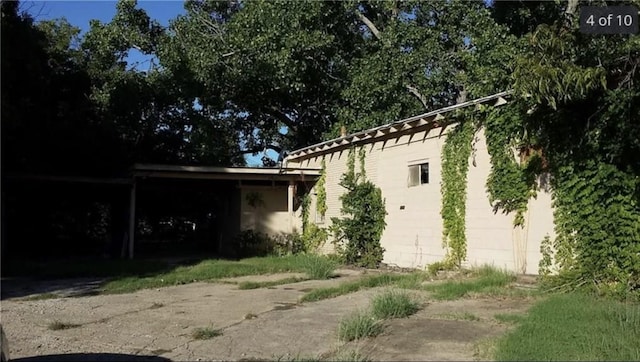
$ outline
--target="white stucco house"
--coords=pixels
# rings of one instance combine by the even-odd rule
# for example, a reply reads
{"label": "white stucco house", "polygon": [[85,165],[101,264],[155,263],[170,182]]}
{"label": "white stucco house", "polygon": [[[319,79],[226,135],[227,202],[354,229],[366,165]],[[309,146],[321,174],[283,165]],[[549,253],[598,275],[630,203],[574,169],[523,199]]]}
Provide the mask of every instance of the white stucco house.
{"label": "white stucco house", "polygon": [[[448,132],[456,121],[451,119],[459,109],[480,105],[499,106],[508,102],[509,94],[505,92],[466,102],[310,146],[292,152],[285,158],[284,169],[319,169],[324,158],[326,170],[326,197],[327,211],[324,219],[315,214],[315,190],[311,191],[312,200],[311,219],[320,226],[328,227],[332,217],[340,217],[341,202],[338,197],[345,191],[339,184],[341,175],[345,172],[348,150],[353,147],[366,149],[366,178],[381,188],[387,211],[386,226],[380,242],[385,251],[383,263],[409,268],[420,268],[443,259],[446,253],[442,245],[441,188],[441,152]],[[548,191],[539,190],[537,197],[529,202],[524,227],[513,228],[513,216],[495,212],[490,204],[485,186],[491,167],[483,130],[476,134],[474,152],[469,161],[466,208],[467,266],[490,264],[520,273],[537,274],[540,255],[540,243],[546,235],[553,236],[554,226],[551,195]],[[328,242],[323,250],[330,251],[332,244]],[[298,210],[295,225],[300,225]]]}
{"label": "white stucco house", "polygon": [[[156,165],[135,165],[130,211],[134,221],[136,184],[157,178],[178,179],[182,178],[207,180],[209,189],[223,195],[219,210],[218,233],[213,241],[222,252],[238,232],[249,229],[274,235],[302,229],[300,195],[311,194],[310,220],[322,227],[329,227],[333,217],[341,217],[341,195],[346,191],[339,185],[341,177],[345,172],[348,153],[351,148],[364,148],[366,155],[366,177],[380,188],[386,203],[386,225],[381,242],[385,251],[383,263],[408,268],[422,268],[434,262],[442,261],[447,251],[443,247],[443,221],[440,214],[442,198],[441,187],[441,161],[442,151],[448,132],[455,127],[458,110],[480,105],[497,107],[509,102],[509,92],[497,94],[458,104],[316,144],[290,152],[278,168],[222,167],[199,167]],[[513,216],[495,212],[489,201],[486,186],[491,167],[483,130],[480,129],[475,136],[473,153],[468,162],[466,210],[467,266],[487,264],[525,274],[537,274],[540,255],[540,243],[545,236],[554,237],[554,226],[551,195],[547,190],[538,190],[536,198],[529,201],[524,227],[513,228]],[[322,159],[325,163],[326,182],[325,186],[327,211],[323,218],[316,214],[316,181],[320,175]],[[333,245],[329,240],[322,249],[331,253]],[[131,242],[129,256],[133,257],[133,242]],[[132,221],[130,235],[135,234]],[[259,200],[258,206],[251,200]]]}

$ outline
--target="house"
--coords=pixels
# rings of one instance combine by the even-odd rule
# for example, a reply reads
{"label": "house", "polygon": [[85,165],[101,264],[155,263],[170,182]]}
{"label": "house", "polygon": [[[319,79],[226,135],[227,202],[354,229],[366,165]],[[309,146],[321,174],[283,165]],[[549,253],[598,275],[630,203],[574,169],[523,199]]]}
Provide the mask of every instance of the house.
{"label": "house", "polygon": [[[323,227],[329,227],[332,217],[340,217],[341,202],[339,198],[345,191],[339,184],[341,176],[345,173],[347,156],[350,148],[364,148],[366,155],[366,177],[380,188],[386,203],[387,217],[381,243],[385,251],[383,263],[401,267],[418,268],[443,260],[447,251],[443,248],[443,221],[440,214],[442,198],[441,191],[441,158],[443,146],[448,133],[454,127],[456,110],[479,105],[499,106],[508,102],[509,93],[504,92],[466,102],[310,146],[291,152],[285,159],[286,169],[318,169],[325,162],[326,183],[325,187],[327,211],[324,217],[316,214],[315,207],[317,190],[311,189],[311,220]],[[537,274],[540,258],[540,243],[546,235],[553,237],[554,226],[551,196],[549,190],[539,190],[536,198],[530,200],[523,227],[514,227],[513,216],[494,211],[489,201],[485,185],[491,169],[491,164],[482,128],[476,135],[467,180],[466,219],[467,255],[466,266],[490,264],[520,273]],[[334,245],[327,243],[323,250],[329,253]],[[297,226],[301,227],[298,210]]]}
{"label": "house", "polygon": [[[148,200],[166,193],[196,190],[216,195],[208,205],[209,211],[203,230],[206,247],[220,254],[227,254],[232,248],[233,238],[241,231],[250,229],[273,235],[302,230],[301,196],[310,195],[310,220],[321,227],[330,227],[332,218],[341,216],[341,196],[346,190],[339,184],[345,171],[349,149],[364,149],[367,179],[379,187],[386,204],[386,226],[380,242],[385,250],[383,263],[410,268],[421,268],[444,259],[447,251],[443,246],[443,220],[440,212],[442,203],[441,182],[441,158],[446,138],[457,122],[458,110],[479,106],[498,107],[508,102],[509,93],[504,92],[462,103],[327,141],[290,152],[278,168],[188,166],[137,164],[131,168],[131,178],[113,180],[20,176],[9,180],[24,187],[28,192],[44,182],[66,184],[76,193],[81,184],[100,188],[105,195],[118,195],[122,202],[111,202],[114,215],[119,215],[112,243],[121,255],[133,258],[135,250],[144,251],[139,223],[148,209]],[[546,236],[553,237],[554,228],[551,195],[547,189],[538,190],[536,198],[529,201],[524,227],[513,227],[514,216],[495,211],[489,201],[485,185],[492,168],[482,128],[475,136],[473,153],[468,162],[465,226],[467,245],[466,266],[490,264],[520,273],[537,274],[540,258],[540,243]],[[324,217],[316,212],[318,185],[316,181],[325,174],[326,210]],[[331,252],[334,244],[327,242],[321,251]],[[194,222],[194,233],[201,227]]]}

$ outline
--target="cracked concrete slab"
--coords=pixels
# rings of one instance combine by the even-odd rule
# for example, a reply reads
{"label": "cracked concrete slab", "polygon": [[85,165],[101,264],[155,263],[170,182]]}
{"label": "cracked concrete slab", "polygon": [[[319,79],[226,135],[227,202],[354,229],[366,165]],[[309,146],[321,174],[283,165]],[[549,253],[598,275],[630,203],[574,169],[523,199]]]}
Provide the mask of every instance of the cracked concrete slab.
{"label": "cracked concrete slab", "polygon": [[[356,310],[368,307],[371,299],[381,288],[367,290],[313,303],[298,303],[300,297],[313,288],[332,286],[361,277],[359,271],[350,270],[338,278],[327,280],[313,280],[267,288],[240,290],[234,284],[198,283],[138,291],[134,293],[40,300],[5,299],[0,306],[3,327],[8,335],[11,359],[64,354],[120,354],[132,356],[159,356],[173,360],[242,360],[329,356],[338,349],[346,347],[337,340],[337,329],[341,318]],[[408,319],[387,321],[384,335],[358,344],[373,360],[464,360],[472,358],[472,343],[482,336],[503,333],[504,327],[488,321],[497,312],[522,312],[530,303],[474,299],[448,302],[430,302],[420,313]],[[437,319],[438,315],[463,311],[476,314],[481,318],[474,322]],[[192,335],[195,329],[208,327],[222,330],[222,335],[206,340],[195,340]],[[79,324],[80,327],[63,330],[48,330],[48,324],[54,321]],[[270,275],[275,280],[286,278],[288,274]],[[256,281],[261,279],[254,277],[246,280]]]}

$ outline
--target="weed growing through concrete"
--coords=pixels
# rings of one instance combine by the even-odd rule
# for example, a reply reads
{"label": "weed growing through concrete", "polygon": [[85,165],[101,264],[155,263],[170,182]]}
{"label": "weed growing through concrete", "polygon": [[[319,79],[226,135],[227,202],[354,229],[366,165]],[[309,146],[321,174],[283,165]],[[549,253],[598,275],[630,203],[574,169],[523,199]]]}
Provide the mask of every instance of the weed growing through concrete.
{"label": "weed growing through concrete", "polygon": [[209,327],[205,327],[207,328],[199,328],[194,331],[192,335],[193,338],[199,340],[204,340],[213,338],[222,335],[222,330]]}
{"label": "weed growing through concrete", "polygon": [[80,327],[82,325],[72,323],[62,322],[57,320],[52,322],[48,324],[48,329],[53,330],[63,330]]}
{"label": "weed growing through concrete", "polygon": [[373,316],[379,319],[400,318],[404,318],[416,313],[419,309],[419,305],[410,297],[408,293],[394,290],[388,290],[378,295],[372,300],[371,307]]}
{"label": "weed growing through concrete", "polygon": [[271,287],[285,284],[289,284],[296,283],[308,280],[308,278],[290,277],[291,278],[286,278],[278,280],[272,281],[258,282],[248,281],[242,282],[238,284],[238,289],[245,290]]}
{"label": "weed growing through concrete", "polygon": [[312,279],[322,280],[332,278],[334,274],[337,264],[332,260],[328,258],[322,256],[314,255],[307,255],[302,261],[302,266],[306,274]]}
{"label": "weed growing through concrete", "polygon": [[341,320],[338,332],[339,339],[346,342],[379,335],[383,330],[382,323],[370,313],[363,311],[358,311]]}

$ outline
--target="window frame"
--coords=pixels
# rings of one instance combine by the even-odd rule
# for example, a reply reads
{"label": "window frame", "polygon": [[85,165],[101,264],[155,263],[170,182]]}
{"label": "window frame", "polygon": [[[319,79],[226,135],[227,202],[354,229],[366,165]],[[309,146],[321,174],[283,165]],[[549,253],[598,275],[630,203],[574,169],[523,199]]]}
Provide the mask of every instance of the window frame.
{"label": "window frame", "polygon": [[[408,173],[407,186],[408,188],[421,186],[430,184],[430,164],[429,159],[422,159],[418,160],[415,160],[408,163]],[[426,182],[423,182],[423,169],[426,169]]]}

